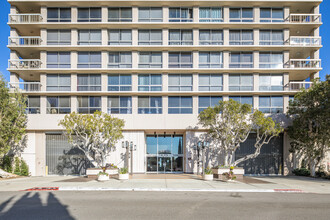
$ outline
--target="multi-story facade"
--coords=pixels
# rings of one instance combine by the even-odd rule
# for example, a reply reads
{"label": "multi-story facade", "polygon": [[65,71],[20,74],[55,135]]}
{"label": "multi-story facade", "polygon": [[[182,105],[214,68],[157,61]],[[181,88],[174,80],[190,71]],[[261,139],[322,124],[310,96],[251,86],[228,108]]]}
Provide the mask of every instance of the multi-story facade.
{"label": "multi-story facade", "polygon": [[[32,175],[82,173],[85,167],[79,164],[83,158],[78,151],[71,150],[58,123],[66,114],[74,111],[89,114],[97,110],[109,113],[125,120],[124,141],[132,141],[137,148],[133,153],[133,169],[135,173],[156,172],[182,172],[191,173],[197,171],[197,157],[194,148],[201,133],[205,132],[198,123],[197,117],[199,112],[221,100],[233,99],[250,105],[266,113],[283,119],[289,100],[302,87],[311,86],[305,79],[317,77],[322,65],[318,55],[322,44],[318,29],[322,23],[318,8],[322,0],[233,0],[215,1],[211,0],[153,1],[149,0],[133,1],[97,0],[93,1],[79,0],[8,0],[11,5],[8,24],[11,28],[8,46],[11,50],[8,69],[11,87],[19,87],[28,97],[28,145],[23,155],[29,165]],[[291,168],[288,137],[285,132],[265,148],[259,158],[242,164],[248,174],[287,174]],[[125,152],[120,141],[109,162],[124,166],[123,156]],[[244,145],[245,149],[237,152],[236,158],[248,153],[253,140],[253,134]],[[211,154],[207,152],[207,161],[211,165],[217,165]]]}

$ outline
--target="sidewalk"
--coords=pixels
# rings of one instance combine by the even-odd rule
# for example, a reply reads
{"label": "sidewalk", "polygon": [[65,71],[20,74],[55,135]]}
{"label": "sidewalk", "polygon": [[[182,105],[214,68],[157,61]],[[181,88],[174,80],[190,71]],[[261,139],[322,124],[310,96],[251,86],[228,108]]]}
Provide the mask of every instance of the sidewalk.
{"label": "sidewalk", "polygon": [[96,190],[127,191],[195,191],[218,192],[300,192],[304,192],[326,194],[330,194],[330,181],[310,178],[290,177],[249,177],[257,181],[251,181],[246,183],[235,181],[237,182],[207,181],[201,180],[197,178],[177,179],[169,179],[165,178],[161,179],[137,179],[133,178],[129,180],[123,181],[115,179],[111,179],[105,182],[99,182],[95,180],[91,180],[86,178],[70,176],[50,176],[46,177],[32,177],[4,180],[0,180],[0,191],[21,191],[35,188],[50,187],[56,187],[57,190],[66,190],[75,191],[79,190],[86,191]]}

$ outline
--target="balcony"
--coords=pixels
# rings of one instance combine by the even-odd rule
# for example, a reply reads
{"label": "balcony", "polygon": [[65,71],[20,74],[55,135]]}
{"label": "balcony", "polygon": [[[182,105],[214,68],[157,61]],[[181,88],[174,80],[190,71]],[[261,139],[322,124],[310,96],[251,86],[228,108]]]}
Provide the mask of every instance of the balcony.
{"label": "balcony", "polygon": [[289,68],[321,68],[321,60],[319,59],[290,59],[289,64]]}
{"label": "balcony", "polygon": [[288,83],[287,87],[289,90],[290,91],[298,91],[302,89],[302,88],[307,89],[308,89],[312,86],[312,82],[289,82],[289,85]]}
{"label": "balcony", "polygon": [[9,60],[8,65],[8,69],[17,69],[24,70],[35,69],[39,69],[41,66],[41,60],[39,59],[18,59],[16,60]]}
{"label": "balcony", "polygon": [[295,46],[321,46],[321,37],[305,37],[291,36],[289,42],[290,40],[290,45]]}
{"label": "balcony", "polygon": [[41,43],[41,37],[37,36],[33,37],[9,37],[8,40],[8,45],[11,46],[39,46]]}
{"label": "balcony", "polygon": [[38,23],[43,21],[41,14],[9,14],[9,17],[8,22],[11,23]]}
{"label": "balcony", "polygon": [[290,23],[321,23],[321,14],[290,14],[289,18],[288,19]]}
{"label": "balcony", "polygon": [[10,89],[18,89],[25,92],[36,92],[41,91],[41,83],[39,82],[21,82],[15,83],[11,82],[9,83]]}

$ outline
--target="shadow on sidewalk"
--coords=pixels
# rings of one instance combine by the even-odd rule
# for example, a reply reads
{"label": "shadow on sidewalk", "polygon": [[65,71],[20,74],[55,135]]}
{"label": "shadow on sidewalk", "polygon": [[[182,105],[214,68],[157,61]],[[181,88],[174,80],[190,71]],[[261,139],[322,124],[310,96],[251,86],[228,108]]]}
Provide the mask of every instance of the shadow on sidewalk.
{"label": "shadow on sidewalk", "polygon": [[74,219],[70,214],[68,210],[66,205],[61,204],[61,202],[57,199],[53,193],[47,193],[48,195],[46,205],[42,204],[40,197],[40,193],[29,192],[25,194],[18,200],[12,205],[10,204],[14,197],[12,197],[0,205],[0,219],[60,219]]}

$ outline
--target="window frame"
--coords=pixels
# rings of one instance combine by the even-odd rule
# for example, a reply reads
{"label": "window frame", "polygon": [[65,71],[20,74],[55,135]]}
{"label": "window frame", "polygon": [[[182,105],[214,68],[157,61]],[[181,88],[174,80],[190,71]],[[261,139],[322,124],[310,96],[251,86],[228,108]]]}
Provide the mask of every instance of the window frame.
{"label": "window frame", "polygon": [[[77,74],[77,91],[102,91],[102,79],[101,74]],[[84,84],[79,84],[79,78],[81,77],[87,77],[87,81],[88,81],[86,85]],[[91,81],[92,81],[91,79],[92,77],[96,77],[99,78],[99,84],[92,84]],[[85,88],[87,89],[82,89]]]}
{"label": "window frame", "polygon": [[[162,7],[139,7],[138,10],[138,22],[163,22],[163,12]],[[140,18],[140,10],[146,10],[146,8],[149,12],[149,18]],[[154,8],[154,10],[158,9],[159,10],[160,8],[160,17],[158,18],[154,18],[150,15],[152,14],[151,12]]]}
{"label": "window frame", "polygon": [[[284,111],[284,105],[283,100],[284,102],[283,96],[259,96],[259,105],[258,107],[259,111],[260,111],[266,114],[272,114],[283,113]],[[282,100],[282,106],[273,106],[273,102],[275,101],[271,100],[274,98],[281,98]],[[270,106],[262,106],[260,105],[262,97],[263,98],[269,98]]]}
{"label": "window frame", "polygon": [[[47,45],[71,45],[71,41],[72,37],[71,34],[71,30],[63,29],[48,29],[47,32]],[[65,34],[63,33],[69,33],[70,35],[70,40],[61,40],[61,34]],[[57,35],[57,40],[49,40],[49,34],[51,34],[52,33]]]}
{"label": "window frame", "polygon": [[[113,92],[120,91],[132,91],[132,75],[130,74],[108,74],[108,82],[107,87],[108,91],[115,91]],[[130,80],[130,83],[128,84],[123,84],[121,78],[125,76],[125,77],[129,76]],[[113,77],[118,77],[118,84],[110,84],[110,78]],[[111,89],[112,88],[114,89]],[[119,89],[116,89],[117,88]]]}
{"label": "window frame", "polygon": [[[169,55],[168,68],[192,68],[193,66],[193,56],[192,52],[169,52]],[[190,58],[191,62],[187,63],[185,63],[181,62],[182,58],[183,53],[184,54],[189,54],[190,56]],[[177,63],[171,63],[170,60],[171,55],[178,55],[178,58],[179,62]]]}
{"label": "window frame", "polygon": [[[270,7],[261,7],[260,10],[260,22],[262,23],[266,22],[264,23],[273,23],[284,22],[284,8]],[[280,10],[280,9],[282,10],[283,18],[273,18],[273,10]],[[268,18],[264,18],[261,16],[262,12],[262,10],[266,10],[264,9],[270,10],[270,17]]]}
{"label": "window frame", "polygon": [[[132,8],[130,7],[108,7],[108,22],[132,22],[132,18],[133,18],[132,13]],[[122,16],[123,14],[122,10],[124,9],[126,9],[130,10],[130,13],[131,17],[129,18],[124,17]],[[110,13],[112,8],[112,10],[118,10],[118,18],[111,18]]]}
{"label": "window frame", "polygon": [[[189,30],[185,29],[170,29],[168,35],[168,44],[171,45],[193,45],[193,31],[188,29]],[[171,32],[179,32],[179,40],[171,40]],[[191,40],[183,40],[183,34],[186,32],[190,32],[191,36]]]}
{"label": "window frame", "polygon": [[[230,30],[229,33],[229,45],[254,45],[254,35],[253,30],[239,29],[241,30]],[[239,38],[241,39],[237,40],[232,40],[230,37],[232,32],[239,32]],[[252,34],[252,40],[243,40],[243,33],[245,32],[249,32],[249,34]]]}
{"label": "window frame", "polygon": [[[71,68],[71,53],[69,52],[64,52],[48,51],[47,54],[46,63],[47,61],[47,68]],[[56,56],[57,62],[49,62],[49,55],[55,55],[56,53]],[[67,56],[69,57],[69,61],[67,62],[59,62],[63,59],[61,59],[61,55],[63,56]]]}
{"label": "window frame", "polygon": [[[284,78],[283,74],[259,74],[259,91],[283,91],[284,87],[284,82],[283,84]],[[276,77],[280,77],[282,78],[281,81],[282,84],[280,85],[273,84],[273,79]],[[268,83],[264,83],[263,85],[263,80],[260,79],[263,77],[270,77],[270,81]]]}
{"label": "window frame", "polygon": [[[162,74],[139,74],[138,77],[138,91],[162,91]],[[157,77],[155,76],[160,77],[160,84],[153,84],[152,76],[153,77]],[[144,77],[148,76],[148,84],[142,84],[142,80],[141,77],[144,76]]]}
{"label": "window frame", "polygon": [[[108,114],[132,114],[132,96],[108,96],[107,99],[107,110]],[[111,107],[113,106],[109,106],[111,97],[112,98],[118,98],[118,108],[117,106]],[[123,106],[120,104],[123,104],[122,99],[125,99],[123,98],[127,98],[127,106]]]}
{"label": "window frame", "polygon": [[[215,73],[217,74],[199,74],[198,77],[198,91],[223,91],[223,74],[219,74]],[[211,83],[215,81],[216,80],[212,80],[212,77],[220,77],[221,79],[221,85],[212,85]],[[201,76],[206,77],[207,75],[209,83],[204,85],[202,84],[201,83]],[[220,89],[213,89],[211,88],[216,88],[218,87]],[[208,88],[207,90],[200,88]]]}
{"label": "window frame", "polygon": [[[102,22],[102,12],[101,7],[80,7],[78,8],[77,17],[77,22]],[[88,8],[88,18],[79,18],[79,13],[82,13],[81,9],[82,10],[87,10]],[[99,10],[99,13],[100,17],[95,18],[91,16],[92,9],[93,10]]]}
{"label": "window frame", "polygon": [[[284,45],[284,34],[283,30],[260,30],[259,33],[259,44],[262,45]],[[282,40],[273,40],[273,33],[275,32],[281,32],[282,34],[282,38],[283,36]],[[270,40],[261,40],[261,36],[262,32],[270,32]]]}
{"label": "window frame", "polygon": [[[228,90],[231,91],[253,91],[254,89],[254,79],[253,74],[230,74],[228,77]],[[233,76],[237,77],[238,75],[239,79],[239,83],[237,84],[231,84],[230,79],[231,77],[235,77]],[[253,83],[251,84],[245,84],[242,82],[246,82],[242,76],[248,77],[247,76],[252,78],[251,82]],[[235,89],[231,87],[239,88],[237,89]],[[244,87],[248,88],[249,89],[244,89]]]}
{"label": "window frame", "polygon": [[[262,51],[260,52],[259,53],[259,68],[264,69],[280,69],[284,68],[284,53],[282,52],[272,52]],[[260,58],[262,54],[266,54],[270,56],[269,58],[270,62],[262,62]],[[282,62],[273,62],[275,59],[272,57],[276,54],[281,54],[282,56]]]}
{"label": "window frame", "polygon": [[[108,53],[108,68],[132,68],[132,52],[130,51],[114,52],[113,53],[112,51]],[[130,62],[126,63],[121,62],[122,56],[123,55],[130,55]],[[112,63],[110,62],[111,54],[112,54],[117,56],[118,54],[118,61],[120,62],[116,62]]]}
{"label": "window frame", "polygon": [[[71,22],[72,16],[71,8],[67,7],[47,7],[47,22]],[[61,18],[61,10],[65,10],[70,11],[70,17],[68,18]],[[55,8],[57,11],[57,18],[49,18],[49,13],[50,9],[54,10]]]}
{"label": "window frame", "polygon": [[[71,91],[71,75],[69,74],[47,74],[46,77],[46,91]],[[56,76],[57,80],[56,86],[54,85],[49,85],[49,81],[48,80],[51,75],[52,77]],[[69,78],[70,80],[70,81],[69,85],[63,85],[60,80],[61,77]],[[48,88],[55,88],[54,90]]]}
{"label": "window frame", "polygon": [[[193,114],[193,100],[192,96],[169,96],[168,99],[168,114]],[[182,107],[183,99],[190,99],[190,102],[191,106],[187,107]],[[175,98],[179,98],[179,102],[178,105],[172,106],[171,107],[170,101]]]}
{"label": "window frame", "polygon": [[[223,68],[223,52],[221,51],[200,51],[199,54],[199,68]],[[212,58],[211,57],[213,53],[213,55],[215,54],[220,57],[219,63],[215,63],[211,62]],[[201,62],[201,54],[207,54],[207,62],[205,63]]]}
{"label": "window frame", "polygon": [[[47,96],[46,98],[47,102],[46,109],[46,114],[70,114],[71,112],[71,97],[69,96]],[[69,103],[69,106],[65,106],[65,107],[60,106],[60,99],[64,99],[64,98],[68,99]],[[56,102],[57,106],[52,107],[49,101],[50,98],[56,98]]]}
{"label": "window frame", "polygon": [[[168,91],[193,91],[193,75],[191,74],[168,74]],[[170,84],[170,78],[174,77],[178,77],[179,84]],[[187,77],[186,78],[190,77],[190,81],[192,83],[188,85],[182,84],[183,78]],[[175,89],[176,88],[178,89]]]}
{"label": "window frame", "polygon": [[[77,96],[77,112],[81,114],[92,114],[96,111],[100,111],[100,113],[102,109],[102,105],[101,96]],[[82,98],[87,98],[88,100],[87,105],[89,106],[85,107],[81,107],[79,101],[79,99],[84,99]],[[98,101],[100,105],[99,107],[91,106],[92,99],[96,99],[96,98],[99,100],[93,100],[95,101],[93,102]],[[86,111],[81,111],[83,110],[88,110]],[[83,103],[83,100],[82,101]]]}
{"label": "window frame", "polygon": [[[163,44],[163,40],[162,31],[161,29],[140,29],[142,30],[138,30],[138,45],[161,45]],[[160,34],[160,38],[162,39],[158,40],[155,40],[151,39],[152,33],[152,32],[156,32],[152,34],[155,34],[157,31],[157,34]],[[141,39],[140,38],[140,32],[142,35],[142,32],[148,33],[149,37],[148,36],[149,40]]]}
{"label": "window frame", "polygon": [[[40,114],[40,108],[41,110],[40,104],[41,106],[40,101],[40,96],[27,96],[26,103],[26,110],[25,108],[26,114]],[[38,100],[39,105],[33,106],[31,106],[31,98],[34,99],[38,99],[39,101]]]}
{"label": "window frame", "polygon": [[[102,31],[99,29],[80,29],[82,30],[78,30],[78,45],[102,45]],[[100,38],[101,39],[96,40],[92,40],[91,38],[92,34],[92,32],[98,33]],[[80,39],[81,37],[82,32],[86,32],[88,35],[88,40],[82,40]]]}
{"label": "window frame", "polygon": [[[199,22],[223,22],[223,8],[221,7],[199,7]],[[207,10],[205,9],[209,10],[209,14],[212,15],[213,10],[218,9],[220,9],[220,15],[222,15],[218,18],[212,18],[212,16],[207,17],[203,18],[202,19],[201,13],[201,9]]]}
{"label": "window frame", "polygon": [[[162,96],[138,96],[138,114],[162,114],[162,107],[163,109],[162,100]],[[142,97],[144,99],[148,98],[148,107],[143,107],[145,106],[140,107]],[[158,99],[158,102],[160,99],[160,107],[152,106],[153,98],[154,100]]]}
{"label": "window frame", "polygon": [[[108,45],[132,45],[132,30],[124,29],[108,29]],[[112,31],[113,33],[114,31],[118,31],[119,38],[118,42],[117,40],[112,40],[110,36]],[[123,33],[124,34],[126,34],[121,32],[130,32],[130,40],[122,40]]]}
{"label": "window frame", "polygon": [[[209,107],[214,107],[215,105],[216,104],[211,105],[213,104],[211,103],[215,101],[211,99],[219,99],[220,102],[221,100],[222,102],[223,98],[222,96],[198,96],[198,113],[200,113]],[[209,102],[208,106],[201,106],[201,102],[202,104],[201,99],[203,98],[209,98]]]}
{"label": "window frame", "polygon": [[[78,53],[78,57],[77,68],[101,68],[102,66],[102,56],[101,52],[95,51],[79,51]],[[88,56],[88,61],[87,63],[79,61],[79,56],[85,55],[87,54]],[[98,62],[91,62],[93,53],[94,55],[98,55],[100,57],[100,61]]]}
{"label": "window frame", "polygon": [[[170,7],[169,10],[169,22],[193,22],[193,9],[188,7]],[[176,16],[175,17],[171,17],[171,10],[179,10],[179,16],[178,18],[177,14],[178,16],[177,11],[175,12]],[[187,17],[182,17],[183,13],[184,15],[183,11],[186,11]]]}
{"label": "window frame", "polygon": [[[223,45],[224,41],[223,40],[223,30],[219,29],[203,29],[199,30],[199,45]],[[213,40],[213,35],[215,35],[216,34],[212,32],[221,32],[221,40],[219,41],[217,40]],[[209,40],[201,40],[201,33],[203,32],[208,32],[209,36]]]}
{"label": "window frame", "polygon": [[[156,52],[142,51],[140,52],[139,53],[139,57],[138,68],[162,68],[163,59],[162,54],[162,52]],[[149,61],[145,63],[141,63],[141,55],[147,56],[149,57]],[[153,62],[153,56],[159,56],[160,54],[160,57],[161,61],[157,63],[155,62]]]}
{"label": "window frame", "polygon": [[[253,8],[245,7],[234,7],[229,9],[229,22],[252,22],[254,21],[254,17]],[[248,17],[250,18],[243,18],[243,10],[248,10],[246,9],[252,10],[252,18]],[[231,15],[231,10],[239,10],[239,18],[232,18]]]}
{"label": "window frame", "polygon": [[[253,52],[230,52],[229,57],[229,68],[253,68],[254,66],[254,56]],[[245,54],[247,54],[251,55],[252,61],[253,62],[241,62],[242,59]],[[233,63],[231,62],[231,58],[233,54],[239,54],[239,62],[237,63]]]}

